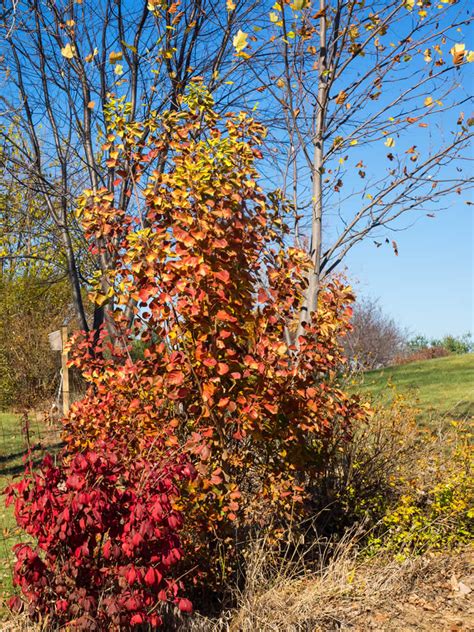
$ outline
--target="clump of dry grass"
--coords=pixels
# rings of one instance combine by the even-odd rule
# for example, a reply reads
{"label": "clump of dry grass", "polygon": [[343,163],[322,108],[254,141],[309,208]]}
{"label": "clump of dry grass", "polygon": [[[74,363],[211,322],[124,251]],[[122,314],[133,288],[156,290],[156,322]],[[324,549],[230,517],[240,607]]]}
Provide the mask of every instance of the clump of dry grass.
{"label": "clump of dry grass", "polygon": [[[333,632],[343,630],[358,632],[373,630],[387,632],[430,630],[474,630],[474,605],[466,594],[474,590],[473,551],[467,547],[448,553],[429,553],[399,561],[381,554],[371,558],[361,556],[357,546],[360,534],[353,530],[334,548],[321,544],[318,567],[306,563],[307,550],[285,560],[263,537],[250,548],[247,557],[248,570],[245,588],[235,594],[235,607],[224,612],[217,618],[209,618],[198,613],[182,621],[178,628],[179,632]],[[0,625],[0,632],[45,632],[49,627],[34,626],[27,618],[20,616]]]}
{"label": "clump of dry grass", "polygon": [[[390,621],[392,611],[398,617],[397,605],[413,601],[414,590],[421,581],[436,588],[445,585],[444,579],[467,573],[472,562],[472,553],[466,549],[450,554],[427,554],[398,562],[382,555],[371,558],[359,558],[355,544],[355,539],[352,535],[341,542],[326,564],[315,570],[305,569],[302,558],[289,562],[276,557],[266,546],[264,541],[257,543],[248,558],[249,573],[244,591],[238,594],[236,607],[214,620],[196,616],[180,630],[194,632],[324,632],[339,630],[392,630],[413,629],[400,622],[400,627],[366,626],[368,620],[375,614],[375,619]],[[420,601],[422,614],[425,602]],[[474,625],[474,611],[470,620]],[[428,629],[420,624],[420,630]]]}

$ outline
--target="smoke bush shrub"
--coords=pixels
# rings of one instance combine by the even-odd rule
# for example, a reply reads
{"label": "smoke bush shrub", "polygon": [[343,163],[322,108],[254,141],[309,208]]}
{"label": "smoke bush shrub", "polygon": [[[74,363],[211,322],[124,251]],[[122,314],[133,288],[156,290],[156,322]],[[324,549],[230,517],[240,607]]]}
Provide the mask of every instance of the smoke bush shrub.
{"label": "smoke bush shrub", "polygon": [[[197,81],[176,112],[163,113],[158,133],[156,120],[149,129],[124,120],[110,131],[108,145],[122,148],[114,151],[117,174],[133,165],[135,177],[143,186],[143,221],[138,221],[133,206],[124,208],[111,190],[86,191],[79,203],[79,214],[92,250],[110,262],[110,269],[92,281],[91,299],[106,310],[107,329],[78,336],[73,343],[72,362],[90,386],[86,396],[72,407],[64,426],[64,435],[74,466],[93,472],[78,496],[82,500],[77,525],[63,543],[55,538],[69,521],[60,502],[54,517],[45,514],[45,526],[39,527],[37,500],[73,502],[69,481],[77,476],[46,466],[53,483],[27,482],[17,513],[21,527],[45,540],[50,557],[44,562],[28,549],[21,549],[16,576],[36,613],[54,613],[54,617],[94,618],[115,625],[147,622],[157,594],[174,603],[179,586],[167,579],[180,554],[162,554],[163,546],[180,551],[174,540],[182,518],[165,505],[165,522],[137,492],[142,470],[150,466],[142,456],[150,441],[159,441],[166,449],[188,456],[198,472],[192,482],[172,468],[170,496],[180,496],[185,525],[180,535],[185,553],[179,567],[189,581],[204,587],[207,595],[238,575],[242,549],[249,535],[271,528],[276,540],[289,522],[308,516],[312,484],[320,477],[335,428],[343,441],[350,436],[352,424],[367,414],[357,397],[344,392],[339,377],[344,362],[340,340],[350,327],[352,290],[335,280],[320,289],[318,309],[299,329],[298,322],[304,301],[310,260],[306,252],[288,246],[288,208],[279,192],[266,196],[260,187],[256,166],[266,134],[264,128],[245,113],[221,118],[212,110],[212,98]],[[120,445],[119,479],[96,481],[95,446]],[[149,164],[165,146],[169,154],[163,170],[149,170]],[[159,586],[149,587],[150,567],[159,571]],[[34,592],[28,591],[30,559],[34,569]],[[106,541],[118,557],[104,562]],[[109,235],[107,252],[101,250],[101,235]],[[117,521],[95,524],[110,513]],[[90,536],[84,540],[81,518]],[[140,517],[130,507],[140,503]],[[71,588],[65,587],[63,576],[70,577]],[[106,514],[96,507],[100,499]]]}
{"label": "smoke bush shrub", "polygon": [[7,504],[14,503],[17,522],[34,540],[34,544],[18,544],[14,547],[17,559],[14,569],[14,585],[20,587],[23,598],[13,597],[9,605],[17,611],[25,606],[33,620],[48,620],[51,625],[67,626],[73,629],[98,631],[128,629],[146,623],[156,628],[162,624],[161,612],[172,604],[182,611],[192,611],[191,603],[183,597],[180,583],[173,578],[173,570],[183,556],[179,536],[184,516],[174,507],[179,495],[179,483],[194,478],[194,471],[184,458],[164,454],[158,466],[153,461],[157,456],[157,446],[150,444],[148,452],[131,462],[123,459],[124,444],[114,441],[107,444],[100,442],[93,448],[62,460],[58,467],[48,455],[38,470],[7,489]]}

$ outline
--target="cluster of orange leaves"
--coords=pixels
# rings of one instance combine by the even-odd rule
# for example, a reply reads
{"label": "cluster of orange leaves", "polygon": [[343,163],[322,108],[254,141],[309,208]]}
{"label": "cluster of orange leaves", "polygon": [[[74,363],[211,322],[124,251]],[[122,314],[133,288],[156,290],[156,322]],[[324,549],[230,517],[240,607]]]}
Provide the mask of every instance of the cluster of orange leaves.
{"label": "cluster of orange leaves", "polygon": [[[90,339],[76,339],[73,364],[80,367],[91,386],[85,399],[73,406],[65,426],[66,439],[74,450],[114,437],[130,437],[130,458],[140,450],[141,442],[157,436],[170,448],[189,454],[199,473],[185,494],[187,530],[197,549],[215,533],[251,524],[260,524],[304,510],[307,488],[320,470],[325,448],[335,428],[350,432],[351,424],[365,414],[362,406],[339,387],[337,377],[343,360],[338,341],[349,326],[351,290],[334,280],[320,292],[318,315],[298,340],[294,340],[294,328],[304,297],[309,257],[301,250],[287,246],[286,207],[278,194],[266,196],[259,185],[256,165],[266,130],[245,113],[220,119],[206,101],[206,91],[196,83],[179,111],[165,115],[162,134],[151,134],[138,147],[135,127],[123,141],[123,154],[116,165],[127,165],[143,183],[142,197],[128,205],[128,211],[117,207],[112,191],[86,192],[81,208],[81,220],[97,252],[104,247],[112,264],[107,278],[99,280],[92,294],[96,301],[107,302],[115,336],[112,344],[104,331],[94,354],[90,350]],[[162,166],[146,174],[146,166],[157,156]],[[138,340],[143,352],[140,358],[130,352]]]}

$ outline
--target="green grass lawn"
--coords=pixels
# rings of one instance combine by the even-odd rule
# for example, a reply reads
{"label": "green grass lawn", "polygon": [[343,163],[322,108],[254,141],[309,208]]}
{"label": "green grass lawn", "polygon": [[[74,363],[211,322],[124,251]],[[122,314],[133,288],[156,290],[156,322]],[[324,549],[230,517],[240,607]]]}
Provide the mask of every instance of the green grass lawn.
{"label": "green grass lawn", "polygon": [[[20,535],[15,523],[12,506],[6,509],[2,490],[24,470],[24,460],[27,453],[27,441],[23,427],[24,423],[20,416],[9,413],[0,413],[0,524],[1,528],[0,545],[0,619],[8,614],[4,606],[5,599],[11,595],[11,575],[13,559],[12,546],[20,540]],[[59,435],[57,429],[48,428],[36,415],[31,415],[29,421],[29,435],[31,451],[31,457],[34,463],[38,463],[44,456],[48,450],[53,451],[57,449],[59,444]]]}
{"label": "green grass lawn", "polygon": [[364,373],[355,389],[363,395],[368,394],[373,396],[377,400],[386,403],[392,399],[395,392],[404,395],[415,401],[425,419],[437,415],[448,415],[455,419],[474,416],[474,354],[464,354],[445,357],[407,364]]}

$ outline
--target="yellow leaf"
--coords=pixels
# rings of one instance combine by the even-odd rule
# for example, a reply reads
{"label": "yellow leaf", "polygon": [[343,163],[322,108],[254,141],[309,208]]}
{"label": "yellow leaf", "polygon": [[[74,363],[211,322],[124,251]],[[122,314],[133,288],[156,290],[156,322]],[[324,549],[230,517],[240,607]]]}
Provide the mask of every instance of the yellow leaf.
{"label": "yellow leaf", "polygon": [[85,61],[87,62],[91,62],[98,53],[98,49],[96,48],[95,47],[93,53],[90,54],[85,57]]}
{"label": "yellow leaf", "polygon": [[415,3],[415,0],[405,0],[404,5],[407,10],[412,11],[414,7]]}
{"label": "yellow leaf", "polygon": [[343,90],[341,90],[336,97],[335,101],[338,105],[342,104],[346,101],[347,97],[347,93]]}
{"label": "yellow leaf", "polygon": [[296,11],[299,11],[307,7],[309,3],[305,0],[294,0],[292,4],[291,3],[291,8]]}
{"label": "yellow leaf", "polygon": [[122,60],[123,56],[123,53],[120,51],[116,52],[111,52],[109,55],[109,63],[112,64],[116,63],[118,61]]}
{"label": "yellow leaf", "polygon": [[136,47],[122,40],[122,42],[121,42],[126,48],[130,50],[134,53],[137,53],[137,51]]}
{"label": "yellow leaf", "polygon": [[453,57],[453,64],[458,65],[462,63],[464,59],[464,57],[466,53],[465,48],[465,44],[461,43],[457,43],[459,44],[456,44],[451,48],[450,53]]}
{"label": "yellow leaf", "polygon": [[120,64],[116,64],[115,68],[114,69],[114,74],[118,76],[122,75],[123,73],[123,66]]}
{"label": "yellow leaf", "polygon": [[227,11],[233,11],[236,7],[235,3],[231,0],[227,0],[226,5]]}
{"label": "yellow leaf", "polygon": [[241,53],[248,45],[248,40],[247,42],[248,34],[244,32],[240,29],[237,34],[234,36],[233,41],[233,45],[237,52],[237,53]]}
{"label": "yellow leaf", "polygon": [[76,50],[74,46],[73,46],[69,43],[67,43],[66,46],[61,49],[61,55],[67,59],[71,59],[74,58],[76,54]]}
{"label": "yellow leaf", "polygon": [[395,142],[393,138],[392,137],[388,137],[384,143],[385,145],[386,146],[390,148],[394,146],[395,144]]}
{"label": "yellow leaf", "polygon": [[424,105],[428,107],[433,105],[433,99],[431,96],[427,96],[424,101]]}
{"label": "yellow leaf", "polygon": [[424,61],[427,62],[427,63],[432,61],[431,50],[431,49],[427,48],[429,49],[425,49],[424,54]]}
{"label": "yellow leaf", "polygon": [[70,27],[73,27],[75,23],[76,22],[72,19],[67,21],[66,20],[66,25]]}
{"label": "yellow leaf", "polygon": [[466,61],[470,63],[474,62],[474,51],[470,51],[467,53],[466,60]]}

